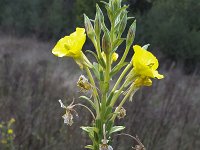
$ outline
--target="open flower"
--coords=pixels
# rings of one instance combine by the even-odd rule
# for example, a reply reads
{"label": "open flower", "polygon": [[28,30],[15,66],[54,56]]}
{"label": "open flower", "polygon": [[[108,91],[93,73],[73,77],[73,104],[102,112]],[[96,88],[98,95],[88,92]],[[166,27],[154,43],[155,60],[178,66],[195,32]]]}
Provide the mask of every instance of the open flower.
{"label": "open flower", "polygon": [[70,36],[65,36],[65,37],[60,39],[55,46],[52,51],[53,54],[59,57],[63,57],[66,56],[70,57],[77,58],[81,57],[82,52],[81,52],[84,42],[85,44],[86,38],[85,29],[83,28],[76,28],[76,31],[69,35]]}
{"label": "open flower", "polygon": [[85,29],[83,28],[76,28],[76,31],[69,35],[70,36],[65,36],[65,37],[59,40],[55,46],[52,51],[53,54],[59,57],[65,57],[63,56],[72,57],[82,70],[84,66],[90,67],[91,69],[92,65],[85,55],[83,54],[82,49],[84,42],[85,44],[86,38]]}
{"label": "open flower", "polygon": [[78,115],[78,113],[73,109],[75,105],[73,105],[74,101],[73,99],[73,101],[70,105],[66,107],[62,102],[60,99],[59,102],[61,106],[61,108],[62,108],[66,109],[66,113],[61,117],[64,119],[64,123],[65,123],[70,126],[73,124],[73,113],[75,113],[77,117]]}
{"label": "open flower", "polygon": [[134,69],[133,69],[135,77],[136,75],[137,77],[135,81],[135,85],[138,86],[140,86],[145,85],[143,86],[148,86],[152,85],[152,80],[151,82],[150,78],[155,78],[160,79],[164,78],[164,76],[158,73],[157,69],[159,65],[157,58],[150,52],[149,52],[141,47],[142,46],[137,45],[133,46],[134,52],[135,52],[133,58],[133,65]]}

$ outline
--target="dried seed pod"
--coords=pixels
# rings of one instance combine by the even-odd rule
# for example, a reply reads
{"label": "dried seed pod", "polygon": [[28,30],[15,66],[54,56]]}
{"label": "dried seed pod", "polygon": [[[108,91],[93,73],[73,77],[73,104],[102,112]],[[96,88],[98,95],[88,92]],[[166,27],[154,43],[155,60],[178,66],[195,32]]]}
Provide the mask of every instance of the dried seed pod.
{"label": "dried seed pod", "polygon": [[89,83],[87,78],[83,75],[82,74],[79,78],[78,83],[77,81],[77,86],[80,87],[81,91],[85,92],[91,90],[92,87],[90,83]]}

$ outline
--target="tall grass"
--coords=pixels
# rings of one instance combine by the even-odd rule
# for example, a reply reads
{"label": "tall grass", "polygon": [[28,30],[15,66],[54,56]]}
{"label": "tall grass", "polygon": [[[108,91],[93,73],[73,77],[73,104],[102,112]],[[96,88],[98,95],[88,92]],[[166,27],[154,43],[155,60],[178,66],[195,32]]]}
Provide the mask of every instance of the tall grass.
{"label": "tall grass", "polygon": [[[65,126],[61,117],[64,113],[57,100],[62,98],[66,104],[71,102],[74,96],[78,102],[79,91],[76,86],[76,82],[80,74],[85,72],[79,72],[75,63],[70,60],[64,59],[58,59],[51,54],[51,48],[54,46],[50,43],[41,43],[34,39],[21,39],[6,37],[0,37],[0,120],[8,120],[13,116],[16,120],[14,131],[16,135],[15,144],[17,150],[33,150],[37,149],[42,150],[81,150],[88,141],[85,137],[84,133],[80,136],[81,129],[78,126],[88,124],[86,120],[91,119],[86,110],[79,108],[79,117],[75,119],[75,124],[71,127]],[[166,77],[164,81],[154,82],[153,88],[144,88],[138,92],[134,98],[133,102],[128,103],[125,107],[129,115],[123,120],[119,120],[118,124],[125,120],[127,127],[125,131],[134,135],[136,134],[140,137],[147,149],[154,150],[198,150],[200,146],[200,93],[200,77],[195,73],[189,76],[183,75],[179,68],[173,67],[163,70]],[[132,140],[122,136],[114,136],[114,149],[121,150],[131,149]]]}

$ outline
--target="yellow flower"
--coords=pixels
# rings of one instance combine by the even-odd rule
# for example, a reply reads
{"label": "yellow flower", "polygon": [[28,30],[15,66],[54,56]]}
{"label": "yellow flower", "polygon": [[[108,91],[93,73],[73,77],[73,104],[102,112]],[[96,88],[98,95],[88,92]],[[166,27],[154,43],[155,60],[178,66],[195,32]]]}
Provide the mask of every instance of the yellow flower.
{"label": "yellow flower", "polygon": [[83,28],[77,28],[75,29],[77,30],[68,36],[66,36],[58,41],[54,48],[53,47],[52,53],[57,56],[60,57],[68,56],[69,57],[77,58],[81,57],[82,54],[82,50],[81,52],[84,42],[85,44],[86,38],[85,29]]}
{"label": "yellow flower", "polygon": [[157,58],[151,53],[144,49],[138,45],[134,45],[133,48],[135,53],[133,57],[133,61],[134,71],[136,75],[140,75],[144,77],[147,77],[161,79],[165,77],[157,72],[156,68],[157,69],[159,65]]}
{"label": "yellow flower", "polygon": [[[116,62],[119,56],[118,54],[114,52],[112,55],[111,59],[111,63],[115,62],[115,60]],[[104,60],[105,62],[106,60],[106,56],[104,52],[101,53]]]}
{"label": "yellow flower", "polygon": [[13,134],[13,130],[12,129],[8,129],[7,133],[9,134]]}
{"label": "yellow flower", "polygon": [[134,70],[133,68],[134,74],[137,77],[134,82],[134,86],[138,87],[143,86],[151,86],[152,84],[152,82],[150,78],[154,78],[161,79],[165,77],[157,72],[159,71],[155,70],[157,69],[159,65],[157,58],[151,53],[144,49],[138,45],[134,45],[136,46],[133,46],[134,52],[135,52],[133,58],[133,64]]}

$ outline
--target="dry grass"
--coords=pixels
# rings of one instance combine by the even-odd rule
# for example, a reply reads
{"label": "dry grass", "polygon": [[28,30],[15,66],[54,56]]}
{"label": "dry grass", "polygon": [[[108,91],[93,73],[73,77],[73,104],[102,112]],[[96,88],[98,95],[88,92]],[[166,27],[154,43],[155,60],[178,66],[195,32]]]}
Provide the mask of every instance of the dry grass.
{"label": "dry grass", "polygon": [[[53,56],[50,51],[53,46],[53,43],[41,43],[34,39],[20,39],[9,37],[0,37],[0,119],[8,120],[13,116],[16,120],[15,129],[16,137],[15,142],[17,150],[33,150],[37,149],[42,150],[81,150],[87,142],[84,135],[79,127],[81,125],[88,124],[91,119],[85,110],[79,109],[80,117],[76,118],[74,126],[68,127],[64,125],[61,116],[64,112],[59,106],[58,99],[66,99],[65,103],[69,103],[73,96],[78,97],[79,94],[76,85],[76,81],[81,73],[75,63],[67,59],[59,59]],[[159,81],[155,81],[153,87],[149,88],[144,88],[137,93],[132,103],[128,102],[125,107],[128,114],[124,120],[117,121],[119,125],[125,122],[126,126],[125,132],[138,135],[149,150],[198,150],[200,146],[200,108],[200,77],[196,74],[188,76],[183,75],[178,68],[172,67],[171,69],[163,71],[166,76],[165,80]],[[122,137],[113,137],[115,149],[122,150],[131,149],[132,140]]]}

